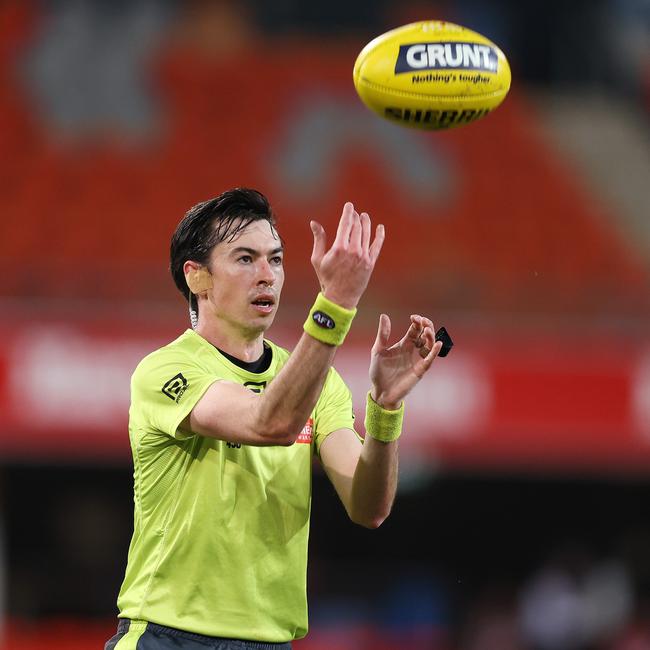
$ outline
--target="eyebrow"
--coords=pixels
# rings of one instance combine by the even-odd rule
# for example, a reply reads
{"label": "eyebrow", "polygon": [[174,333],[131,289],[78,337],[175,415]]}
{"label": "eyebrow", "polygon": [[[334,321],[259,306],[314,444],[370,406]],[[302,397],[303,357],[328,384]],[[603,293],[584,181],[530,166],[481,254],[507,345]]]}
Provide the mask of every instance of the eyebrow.
{"label": "eyebrow", "polygon": [[[254,249],[247,247],[237,247],[231,250],[232,255],[243,253],[247,253],[253,256],[260,255],[260,252]],[[269,255],[274,255],[278,253],[283,253],[283,247],[278,247],[268,252]]]}

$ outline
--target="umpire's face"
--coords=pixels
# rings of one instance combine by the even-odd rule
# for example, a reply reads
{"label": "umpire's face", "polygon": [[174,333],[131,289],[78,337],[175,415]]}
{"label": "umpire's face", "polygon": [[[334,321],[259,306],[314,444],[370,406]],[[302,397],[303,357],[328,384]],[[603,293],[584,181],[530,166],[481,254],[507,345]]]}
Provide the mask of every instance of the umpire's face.
{"label": "umpire's face", "polygon": [[208,293],[210,317],[229,330],[238,330],[247,337],[265,331],[273,322],[279,303],[280,295],[284,281],[283,254],[282,242],[274,228],[265,220],[253,221],[237,235],[233,241],[225,241],[216,245],[211,252],[209,267],[212,275],[213,287]]}

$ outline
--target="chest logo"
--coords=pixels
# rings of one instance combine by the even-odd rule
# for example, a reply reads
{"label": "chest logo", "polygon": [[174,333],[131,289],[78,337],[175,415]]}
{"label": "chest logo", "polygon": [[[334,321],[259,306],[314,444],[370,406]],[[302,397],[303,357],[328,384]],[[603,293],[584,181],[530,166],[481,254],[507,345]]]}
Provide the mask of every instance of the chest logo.
{"label": "chest logo", "polygon": [[313,418],[310,417],[307,422],[303,428],[296,441],[298,443],[311,444],[313,437]]}
{"label": "chest logo", "polygon": [[246,381],[243,385],[253,392],[258,393],[263,392],[267,382],[265,381],[258,382],[252,381]]}

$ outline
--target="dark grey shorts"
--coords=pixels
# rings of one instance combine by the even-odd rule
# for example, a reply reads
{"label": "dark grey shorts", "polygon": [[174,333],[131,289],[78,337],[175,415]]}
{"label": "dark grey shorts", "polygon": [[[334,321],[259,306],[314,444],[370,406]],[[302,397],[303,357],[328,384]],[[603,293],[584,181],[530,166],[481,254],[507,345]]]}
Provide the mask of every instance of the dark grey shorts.
{"label": "dark grey shorts", "polygon": [[104,650],[291,650],[291,643],[268,643],[206,636],[183,631],[143,621],[131,621],[127,619],[121,619],[118,625],[116,634],[105,645]]}

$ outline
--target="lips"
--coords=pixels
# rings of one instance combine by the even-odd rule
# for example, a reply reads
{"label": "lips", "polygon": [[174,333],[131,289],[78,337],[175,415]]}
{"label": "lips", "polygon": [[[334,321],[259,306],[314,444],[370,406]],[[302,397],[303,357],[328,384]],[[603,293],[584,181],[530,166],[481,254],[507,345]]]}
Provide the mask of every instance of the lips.
{"label": "lips", "polygon": [[275,305],[275,296],[271,294],[259,294],[252,302],[252,304],[258,306],[271,306]]}
{"label": "lips", "polygon": [[276,301],[275,300],[275,296],[271,294],[259,294],[251,303],[254,309],[260,313],[265,314],[269,314],[273,312]]}

